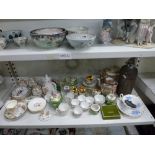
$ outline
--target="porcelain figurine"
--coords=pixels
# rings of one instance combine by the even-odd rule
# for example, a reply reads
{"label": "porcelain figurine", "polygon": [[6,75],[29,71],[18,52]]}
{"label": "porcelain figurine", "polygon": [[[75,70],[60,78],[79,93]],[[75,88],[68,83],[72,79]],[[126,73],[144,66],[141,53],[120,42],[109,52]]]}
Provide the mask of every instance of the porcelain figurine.
{"label": "porcelain figurine", "polygon": [[108,19],[104,20],[103,23],[102,30],[100,34],[100,39],[102,43],[106,45],[110,43],[112,39],[111,38],[112,23],[112,20]]}
{"label": "porcelain figurine", "polygon": [[4,49],[5,48],[7,44],[6,39],[1,37],[0,40],[0,49]]}
{"label": "porcelain figurine", "polygon": [[126,42],[129,43],[133,44],[135,42],[137,33],[138,24],[137,20],[131,20],[131,22],[129,24],[126,36]]}
{"label": "porcelain figurine", "polygon": [[141,19],[141,21],[140,21],[137,33],[137,44],[138,46],[142,46],[145,41],[146,43],[146,38],[150,25],[150,20],[148,19]]}
{"label": "porcelain figurine", "polygon": [[146,37],[146,45],[148,43],[152,43],[152,39],[154,27],[155,27],[155,23],[153,23],[155,22],[151,23],[148,29],[148,31]]}
{"label": "porcelain figurine", "polygon": [[125,24],[124,20],[118,20],[117,23],[117,31],[116,38],[119,39],[125,40],[126,36],[125,38],[126,35]]}
{"label": "porcelain figurine", "polygon": [[33,97],[34,96],[42,96],[42,91],[41,86],[37,85],[35,85],[32,90]]}
{"label": "porcelain figurine", "polygon": [[42,88],[44,94],[56,94],[57,92],[57,87],[56,83],[52,82],[50,77],[47,75],[45,75],[44,84],[44,86]]}

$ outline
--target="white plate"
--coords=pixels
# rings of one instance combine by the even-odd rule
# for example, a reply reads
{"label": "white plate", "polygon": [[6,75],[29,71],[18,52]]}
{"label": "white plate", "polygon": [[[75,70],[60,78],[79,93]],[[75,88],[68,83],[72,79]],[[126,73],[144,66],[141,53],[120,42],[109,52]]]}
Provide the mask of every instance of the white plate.
{"label": "white plate", "polygon": [[45,108],[46,104],[46,100],[42,98],[36,97],[38,98],[35,98],[29,101],[28,106],[28,108],[31,112],[36,113],[41,111]]}
{"label": "white plate", "polygon": [[130,109],[132,108],[127,108],[124,104],[120,99],[117,99],[117,105],[120,111],[124,114],[131,117],[135,118],[140,117],[143,113],[144,109],[143,106],[139,107],[140,108],[136,108]]}

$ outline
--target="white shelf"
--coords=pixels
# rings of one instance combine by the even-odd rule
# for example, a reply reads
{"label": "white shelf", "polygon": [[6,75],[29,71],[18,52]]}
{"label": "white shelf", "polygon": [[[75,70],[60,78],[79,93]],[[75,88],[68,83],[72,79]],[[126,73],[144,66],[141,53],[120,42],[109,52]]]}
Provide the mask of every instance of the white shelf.
{"label": "white shelf", "polygon": [[[105,120],[103,120],[101,115],[100,113],[97,115],[92,115],[88,112],[84,112],[82,116],[78,118],[76,118],[73,116],[71,111],[69,111],[68,115],[65,116],[53,115],[51,119],[43,122],[38,119],[39,118],[39,114],[31,114],[31,113],[27,111],[25,115],[21,118],[19,120],[13,121],[8,120],[4,118],[4,112],[5,108],[3,107],[0,112],[0,128],[70,128],[75,127],[79,128],[84,127],[99,127],[118,126],[140,125],[149,124],[154,124],[155,121],[153,117],[145,105],[144,106],[144,112],[142,116],[138,118],[130,118],[124,115],[121,115],[121,119]],[[47,106],[48,109],[52,112],[53,112],[53,109],[51,107]]]}
{"label": "white shelf", "polygon": [[138,86],[148,98],[154,103],[155,103],[155,73],[142,73],[144,74],[139,74],[138,78],[137,79],[137,83],[136,81],[137,88]]}
{"label": "white shelf", "polygon": [[72,49],[65,47],[61,47],[53,49],[48,49],[50,50],[45,49],[41,49],[32,47],[23,48],[9,49],[5,49],[0,51],[0,61],[20,61],[39,60],[49,60],[68,59],[87,59],[106,58],[120,58],[139,57],[155,57],[155,48],[149,49],[136,48],[125,46],[108,46],[98,45],[85,49],[80,49],[78,50]]}

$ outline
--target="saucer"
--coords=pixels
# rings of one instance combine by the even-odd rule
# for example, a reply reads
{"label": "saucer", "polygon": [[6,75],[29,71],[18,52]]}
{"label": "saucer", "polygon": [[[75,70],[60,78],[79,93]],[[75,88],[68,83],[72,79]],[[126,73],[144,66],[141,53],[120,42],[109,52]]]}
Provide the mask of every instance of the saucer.
{"label": "saucer", "polygon": [[44,109],[46,105],[46,100],[42,98],[38,97],[31,99],[28,104],[28,108],[30,112],[34,113],[41,112],[43,109],[44,111]]}
{"label": "saucer", "polygon": [[143,106],[136,108],[132,108],[134,109],[126,107],[126,105],[119,99],[117,99],[117,105],[119,109],[122,113],[126,115],[134,118],[138,118],[139,117],[143,114],[144,110]]}

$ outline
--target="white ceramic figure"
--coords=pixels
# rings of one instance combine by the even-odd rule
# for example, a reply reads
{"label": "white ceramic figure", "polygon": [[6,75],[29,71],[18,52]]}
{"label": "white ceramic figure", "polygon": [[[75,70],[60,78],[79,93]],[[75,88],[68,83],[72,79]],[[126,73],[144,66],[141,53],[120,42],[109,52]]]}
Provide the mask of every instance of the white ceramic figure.
{"label": "white ceramic figure", "polygon": [[130,30],[131,31],[127,32],[126,41],[127,43],[131,43],[131,44],[135,42],[137,33],[138,24],[136,20],[132,20],[130,26]]}
{"label": "white ceramic figure", "polygon": [[44,85],[42,88],[42,89],[45,95],[46,94],[56,94],[57,92],[57,87],[56,83],[52,82],[50,77],[46,74],[45,76]]}
{"label": "white ceramic figure", "polygon": [[116,37],[117,39],[121,39],[125,40],[126,33],[125,28],[125,24],[124,20],[118,20],[117,23],[117,33]]}
{"label": "white ceramic figure", "polygon": [[152,39],[154,27],[155,27],[155,23],[151,23],[151,24],[148,29],[148,31],[146,37],[146,43],[152,43]]}
{"label": "white ceramic figure", "polygon": [[142,46],[145,41],[146,43],[146,36],[147,36],[150,25],[150,20],[148,19],[141,19],[141,21],[140,21],[137,33],[137,44],[138,46]]}

